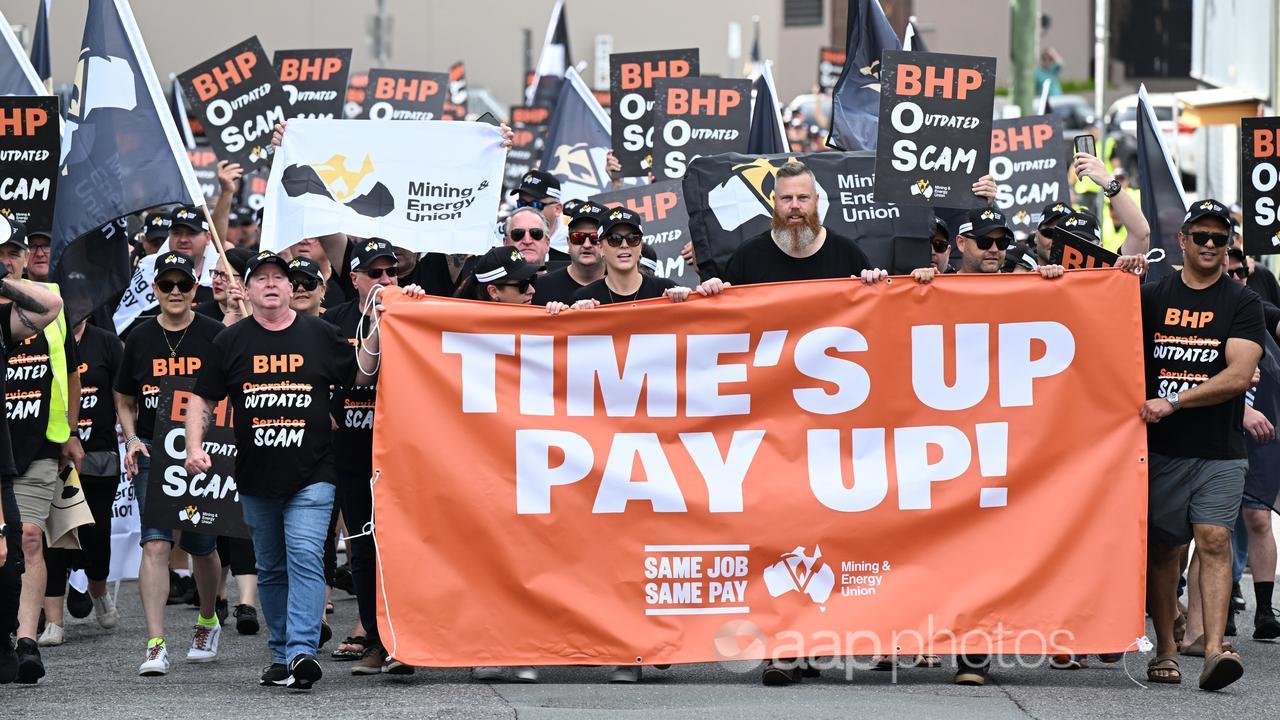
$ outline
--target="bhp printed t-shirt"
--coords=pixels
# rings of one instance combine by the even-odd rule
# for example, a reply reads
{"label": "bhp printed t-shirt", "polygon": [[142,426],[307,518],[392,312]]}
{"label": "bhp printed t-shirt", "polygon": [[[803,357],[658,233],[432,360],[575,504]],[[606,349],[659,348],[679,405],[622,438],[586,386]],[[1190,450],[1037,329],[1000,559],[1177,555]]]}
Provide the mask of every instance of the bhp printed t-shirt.
{"label": "bhp printed t-shirt", "polygon": [[120,366],[123,350],[119,339],[111,333],[91,325],[86,325],[77,349],[79,356],[79,374],[81,385],[78,435],[85,451],[117,451],[117,442],[115,429],[116,415],[112,391],[112,381]]}
{"label": "bhp printed t-shirt", "polygon": [[[332,412],[337,427],[335,439],[336,465],[341,476],[349,478],[367,478],[372,474],[373,420],[377,386],[371,384],[362,387],[342,386],[334,388]],[[361,314],[357,300],[350,300],[321,315],[323,319],[335,325],[344,339],[349,343],[346,352],[355,356],[357,331]],[[367,322],[365,327],[366,335],[370,328]]]}
{"label": "bhp printed t-shirt", "polygon": [[[51,365],[49,346],[46,333],[42,330],[10,350],[6,370],[6,410],[8,428],[17,474],[24,474],[35,459],[57,458],[60,454],[61,446],[46,440],[54,376]],[[78,364],[74,338],[68,328],[63,350],[69,371],[74,371]]]}
{"label": "bhp printed t-shirt", "polygon": [[165,330],[155,318],[146,319],[130,333],[125,343],[124,355],[114,388],[116,392],[137,398],[138,414],[135,425],[135,432],[141,439],[152,440],[159,399],[159,383],[165,376],[195,376],[206,361],[214,338],[224,330],[224,326],[206,316],[195,314],[192,322],[185,330],[173,331]]}
{"label": "bhp printed t-shirt", "polygon": [[336,483],[330,413],[330,387],[353,385],[356,369],[354,353],[335,326],[318,318],[298,314],[288,328],[267,331],[252,316],[230,327],[215,340],[208,358],[197,378],[195,394],[216,402],[229,395],[233,409],[237,448],[236,477],[240,492],[251,497],[286,498],[315,482]]}
{"label": "bhp printed t-shirt", "polygon": [[[1212,286],[1199,290],[1188,288],[1178,272],[1157,283],[1144,285],[1141,290],[1147,398],[1165,398],[1170,390],[1181,394],[1200,385],[1226,368],[1226,343],[1229,338],[1241,338],[1265,347],[1262,306],[1255,293],[1224,275]],[[1148,424],[1148,444],[1151,452],[1169,456],[1211,459],[1242,459],[1247,457],[1242,421],[1245,398],[1242,394],[1216,405],[1177,410],[1157,423]]]}

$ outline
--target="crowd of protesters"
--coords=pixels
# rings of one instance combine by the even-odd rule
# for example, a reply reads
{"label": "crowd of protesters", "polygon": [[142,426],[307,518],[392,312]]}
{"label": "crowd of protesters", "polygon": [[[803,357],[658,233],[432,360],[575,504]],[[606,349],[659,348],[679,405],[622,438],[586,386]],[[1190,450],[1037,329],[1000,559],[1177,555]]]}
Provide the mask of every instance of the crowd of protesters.
{"label": "crowd of protesters", "polygon": [[[855,243],[820,224],[816,181],[810,169],[793,160],[776,171],[771,229],[742,243],[718,277],[705,277],[691,290],[660,276],[639,215],[627,209],[562,198],[556,176],[534,169],[513,189],[494,248],[474,258],[412,253],[385,239],[339,235],[302,239],[281,254],[256,250],[258,217],[231,202],[242,173],[234,164],[218,167],[221,195],[210,218],[196,207],[158,208],[142,219],[133,261],[157,254],[152,288],[158,304],[122,332],[88,323],[67,327],[49,272],[49,232],[5,220],[0,229],[0,338],[7,363],[8,412],[0,436],[4,521],[0,528],[0,682],[36,683],[45,673],[42,651],[66,643],[64,610],[110,630],[121,621],[106,582],[110,559],[110,515],[120,466],[132,480],[139,508],[146,506],[161,375],[187,375],[195,379],[195,399],[187,417],[187,471],[205,472],[212,462],[201,446],[212,406],[227,398],[235,412],[236,479],[251,540],[143,526],[138,586],[147,631],[137,639],[141,676],[163,676],[172,670],[165,624],[165,605],[184,602],[196,608],[186,662],[215,661],[224,624],[247,636],[268,629],[270,660],[258,682],[306,690],[324,675],[320,648],[331,641],[329,587],[354,593],[360,617],[325,662],[349,661],[352,675],[410,674],[415,669],[388,655],[377,630],[377,550],[370,536],[372,421],[376,400],[379,291],[397,285],[413,298],[430,295],[543,306],[550,315],[584,311],[612,303],[719,295],[735,285],[836,278],[874,285],[887,277]],[[1180,238],[1182,271],[1142,289],[1148,401],[1135,411],[1149,424],[1150,470],[1148,609],[1158,639],[1147,677],[1155,683],[1180,683],[1179,655],[1205,656],[1199,687],[1219,690],[1243,674],[1242,659],[1223,636],[1236,634],[1240,568],[1251,568],[1256,602],[1255,639],[1280,638],[1280,623],[1272,606],[1276,553],[1269,520],[1279,487],[1273,419],[1254,409],[1265,333],[1280,334],[1280,287],[1270,273],[1240,252],[1239,222],[1223,204],[1207,199],[1188,207]],[[986,176],[972,186],[973,205],[945,219],[930,212],[931,249],[911,278],[927,284],[948,273],[1037,273],[1049,283],[1065,273],[1049,259],[1053,241],[1064,236],[1097,244],[1123,230],[1121,268],[1143,274],[1150,228],[1109,167],[1090,155],[1076,155],[1074,173],[1093,181],[1110,202],[1105,221],[1064,201],[1048,204],[1033,235],[1019,240],[995,202],[996,184]],[[81,529],[77,552],[48,547],[45,537],[52,503],[71,467],[77,470],[96,524]],[[820,672],[801,658],[768,662],[761,677],[765,685],[789,685]],[[981,686],[991,673],[989,655],[955,657],[955,683]],[[477,667],[474,680],[537,682],[537,667]],[[1170,341],[1219,348],[1208,360],[1171,361],[1155,350]],[[304,433],[286,448],[260,442],[251,430],[276,424]],[[1164,326],[1170,310],[1212,313],[1212,321],[1198,328]],[[877,667],[940,668],[943,658],[877,658]],[[216,232],[227,258],[209,272],[202,266]],[[640,667],[618,667],[608,677],[613,682],[639,682]],[[1087,658],[1070,654],[1052,657],[1053,668],[1083,668]],[[67,588],[72,567],[86,571],[88,593]],[[331,559],[337,534],[343,534],[348,563],[339,567]],[[1206,377],[1203,382],[1168,383],[1170,373]],[[237,589],[234,611],[228,604],[227,570]],[[254,398],[275,395],[267,418]],[[795,123],[788,134],[799,143],[805,128]],[[1117,663],[1125,647],[1099,659]],[[1185,605],[1179,598],[1188,563]],[[551,249],[563,237],[568,253]]]}

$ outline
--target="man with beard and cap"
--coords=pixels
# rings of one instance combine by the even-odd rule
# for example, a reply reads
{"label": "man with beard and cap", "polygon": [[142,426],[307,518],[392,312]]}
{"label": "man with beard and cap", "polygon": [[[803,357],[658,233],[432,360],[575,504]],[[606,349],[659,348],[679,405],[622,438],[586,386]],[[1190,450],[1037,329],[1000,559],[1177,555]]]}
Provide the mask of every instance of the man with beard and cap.
{"label": "man with beard and cap", "polygon": [[552,271],[537,279],[533,304],[544,306],[553,301],[572,304],[574,293],[605,276],[605,264],[601,251],[604,240],[601,229],[606,208],[590,202],[572,201],[574,205],[569,220],[568,240],[570,263],[567,267]]}
{"label": "man with beard and cap", "polygon": [[[961,262],[956,272],[960,274],[971,274],[975,273],[996,274],[1000,272],[1005,263],[1006,249],[1013,240],[1013,234],[1003,213],[996,208],[986,207],[969,211],[956,231],[955,243],[961,254]],[[955,684],[977,686],[985,684],[989,673],[990,656],[983,654],[957,656]],[[918,283],[927,284],[940,274],[934,265],[912,271],[912,276]],[[1045,279],[1061,278],[1065,271],[1061,265],[1040,264],[1035,270]]]}
{"label": "man with beard and cap", "polygon": [[559,180],[553,175],[541,170],[531,170],[523,176],[519,185],[508,194],[516,198],[516,208],[532,208],[542,214],[546,221],[546,226],[550,233],[549,244],[552,248],[548,256],[538,261],[526,258],[530,262],[558,264],[569,260],[569,256],[557,248],[565,246],[567,233],[562,217],[564,210],[561,200],[561,186]]}
{"label": "man with beard and cap", "polygon": [[[819,222],[817,185],[812,171],[798,161],[790,161],[777,171],[773,200],[774,209],[771,230],[747,240],[736,250],[726,266],[723,281],[734,285],[861,276],[866,272],[873,272],[868,258],[853,240],[833,233]],[[707,283],[709,289],[720,281],[713,279]]]}

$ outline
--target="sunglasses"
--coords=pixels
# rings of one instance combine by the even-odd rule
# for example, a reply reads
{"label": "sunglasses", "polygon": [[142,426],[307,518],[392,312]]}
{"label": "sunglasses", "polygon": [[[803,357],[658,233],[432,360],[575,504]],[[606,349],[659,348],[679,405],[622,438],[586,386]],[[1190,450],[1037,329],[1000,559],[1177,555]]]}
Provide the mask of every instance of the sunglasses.
{"label": "sunglasses", "polygon": [[935,239],[930,241],[934,253],[940,253],[950,249],[950,244],[948,240],[944,239]]}
{"label": "sunglasses", "polygon": [[1244,280],[1248,278],[1249,274],[1247,266],[1241,264],[1241,266],[1227,272],[1236,279]]}
{"label": "sunglasses", "polygon": [[357,270],[356,272],[364,273],[371,279],[377,280],[382,278],[385,274],[392,278],[398,277],[400,269],[398,265],[393,265],[385,268],[362,270]]}
{"label": "sunglasses", "polygon": [[992,247],[1005,242],[1005,238],[978,237],[974,237],[970,235],[965,235],[965,237],[974,243],[978,249],[984,252],[989,251]]}
{"label": "sunglasses", "polygon": [[573,245],[582,245],[589,241],[593,242],[597,244],[600,242],[599,232],[574,231],[569,233],[568,238],[569,243]]}
{"label": "sunglasses", "polygon": [[293,289],[296,291],[300,289],[310,292],[315,290],[320,285],[320,280],[312,277],[299,277],[291,280]]}
{"label": "sunglasses", "polygon": [[521,294],[528,292],[534,281],[527,279],[513,283],[502,283],[497,285],[500,287],[512,287],[517,289]]}
{"label": "sunglasses", "polygon": [[176,288],[182,293],[189,293],[195,286],[195,281],[191,279],[183,279],[178,281],[170,280],[160,280],[156,281],[157,288],[164,294],[171,293]]}
{"label": "sunglasses", "polygon": [[643,241],[643,236],[636,234],[628,234],[626,235],[614,233],[607,236],[607,241],[610,246],[616,248],[622,246],[624,242],[630,247],[638,247]]}
{"label": "sunglasses", "polygon": [[537,210],[541,210],[548,205],[555,204],[554,202],[534,201],[517,200],[517,208],[529,207]]}
{"label": "sunglasses", "polygon": [[513,229],[508,232],[513,241],[518,242],[522,241],[527,233],[530,238],[535,241],[539,241],[543,239],[544,235],[544,231],[540,228],[527,229]]}
{"label": "sunglasses", "polygon": [[1224,247],[1230,242],[1230,235],[1223,233],[1219,233],[1204,231],[1194,231],[1187,234],[1197,246],[1204,246],[1211,243],[1213,247]]}

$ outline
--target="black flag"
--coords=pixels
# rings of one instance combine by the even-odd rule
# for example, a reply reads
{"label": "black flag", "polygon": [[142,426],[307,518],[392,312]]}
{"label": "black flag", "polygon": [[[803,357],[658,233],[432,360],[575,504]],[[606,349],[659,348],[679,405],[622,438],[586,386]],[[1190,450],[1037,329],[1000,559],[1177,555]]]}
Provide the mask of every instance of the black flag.
{"label": "black flag", "polygon": [[1151,227],[1150,248],[1163,250],[1167,255],[1162,262],[1151,263],[1148,277],[1157,283],[1173,271],[1173,264],[1181,265],[1183,260],[1178,237],[1187,209],[1187,205],[1179,174],[1175,169],[1167,152],[1144,86],[1140,86],[1137,116],[1137,158],[1141,208]]}
{"label": "black flag", "polygon": [[883,50],[901,50],[899,41],[877,0],[848,0],[848,35],[845,64],[832,95],[832,124],[827,143],[830,147],[849,151],[876,149],[880,91],[880,63]]}

